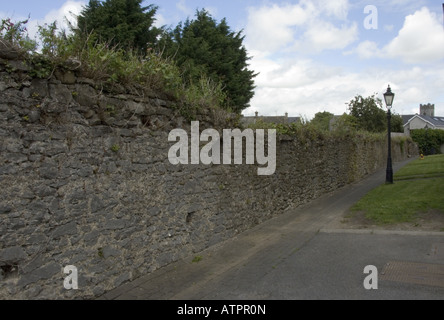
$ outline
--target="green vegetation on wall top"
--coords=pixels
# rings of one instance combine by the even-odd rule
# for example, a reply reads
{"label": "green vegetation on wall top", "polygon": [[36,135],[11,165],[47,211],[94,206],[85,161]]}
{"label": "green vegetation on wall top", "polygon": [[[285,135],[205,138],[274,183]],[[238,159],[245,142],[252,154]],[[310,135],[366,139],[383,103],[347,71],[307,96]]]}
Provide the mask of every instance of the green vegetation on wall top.
{"label": "green vegetation on wall top", "polygon": [[32,68],[32,76],[43,78],[49,77],[56,67],[63,66],[68,59],[78,59],[81,63],[81,70],[84,76],[97,80],[126,85],[140,85],[153,91],[170,95],[185,103],[205,107],[219,108],[239,114],[247,107],[254,93],[254,72],[248,69],[248,55],[243,43],[244,38],[240,33],[233,32],[227,24],[225,19],[219,23],[204,10],[196,12],[196,19],[180,23],[174,30],[154,27],[157,5],[142,6],[142,0],[90,0],[77,18],[77,23],[70,25],[70,31],[60,31],[55,23],[38,27],[38,41],[30,39],[26,27],[28,20],[13,23],[10,19],[3,20],[0,29],[0,40],[12,44],[14,50],[20,50]]}

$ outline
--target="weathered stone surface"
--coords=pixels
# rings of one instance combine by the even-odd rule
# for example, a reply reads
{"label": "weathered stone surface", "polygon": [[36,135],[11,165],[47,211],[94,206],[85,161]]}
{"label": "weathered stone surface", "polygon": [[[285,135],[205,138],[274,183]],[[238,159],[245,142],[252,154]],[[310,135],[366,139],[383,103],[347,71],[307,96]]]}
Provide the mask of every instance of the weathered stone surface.
{"label": "weathered stone surface", "polygon": [[65,104],[65,111],[66,109],[67,105],[72,102],[73,98],[72,92],[65,86],[61,84],[50,84],[49,86],[49,90],[51,98],[57,102],[61,104]]}
{"label": "weathered stone surface", "polygon": [[10,212],[11,212],[12,208],[10,205],[4,204],[0,204],[0,214],[6,214]]}
{"label": "weathered stone surface", "polygon": [[40,268],[35,270],[30,273],[22,275],[19,280],[17,284],[18,287],[22,287],[23,288],[29,285],[37,282],[40,280],[49,279],[57,274],[61,274],[61,266],[56,263],[53,262]]}
{"label": "weathered stone surface", "polygon": [[100,100],[100,96],[97,91],[93,89],[90,85],[87,85],[77,84],[75,88],[75,92],[74,97],[75,101],[81,105],[81,106],[94,107],[98,105],[98,101]]}
{"label": "weathered stone surface", "polygon": [[56,179],[58,175],[58,169],[56,165],[54,164],[45,163],[40,167],[39,171],[41,178],[46,179]]}
{"label": "weathered stone surface", "polygon": [[[291,208],[304,204],[327,192],[333,191],[385,166],[385,141],[366,143],[337,138],[302,142],[288,136],[278,138],[277,145],[278,168],[273,176],[257,176],[257,165],[170,165],[167,155],[172,144],[168,141],[169,132],[178,126],[189,132],[190,122],[182,118],[171,108],[176,102],[155,94],[140,96],[133,90],[119,86],[103,88],[91,79],[70,79],[58,78],[17,81],[23,70],[16,74],[1,74],[0,87],[0,214],[0,263],[21,268],[14,281],[0,281],[0,299],[47,298],[52,299],[93,298],[127,281],[230,238]],[[63,267],[71,264],[79,268],[82,290],[68,291],[62,289]],[[402,149],[394,142],[393,157],[396,162],[418,151],[412,143]],[[212,128],[211,112],[201,112],[202,128]]]}
{"label": "weathered stone surface", "polygon": [[107,222],[106,221],[104,228],[106,230],[117,230],[124,229],[126,224],[127,223],[123,220],[111,220]]}
{"label": "weathered stone surface", "polygon": [[53,232],[52,235],[53,238],[58,238],[64,236],[77,234],[78,230],[77,227],[77,223],[75,221],[68,223],[68,224],[57,227]]}
{"label": "weathered stone surface", "polygon": [[18,60],[10,60],[8,63],[10,68],[11,68],[18,71],[29,71],[29,67],[26,63],[26,62]]}
{"label": "weathered stone surface", "polygon": [[37,110],[31,110],[28,116],[29,118],[29,122],[31,123],[35,123],[39,121],[40,119],[40,112]]}
{"label": "weathered stone surface", "polygon": [[49,95],[49,91],[48,82],[43,79],[34,79],[31,81],[31,85],[29,89],[28,89],[30,94],[28,95],[32,98],[36,98],[41,99],[46,97]]}
{"label": "weathered stone surface", "polygon": [[76,82],[76,78],[74,72],[67,70],[69,71],[59,70],[61,69],[57,70],[56,69],[55,75],[59,81],[60,80],[62,84],[75,84]]}
{"label": "weathered stone surface", "polygon": [[106,246],[108,247],[103,248],[103,257],[106,259],[110,257],[119,256],[121,254],[120,250],[117,249],[110,246]]}
{"label": "weathered stone surface", "polygon": [[0,250],[0,265],[13,265],[17,264],[23,260],[27,257],[27,255],[23,249],[23,248],[18,246],[14,246],[14,247],[7,248]]}

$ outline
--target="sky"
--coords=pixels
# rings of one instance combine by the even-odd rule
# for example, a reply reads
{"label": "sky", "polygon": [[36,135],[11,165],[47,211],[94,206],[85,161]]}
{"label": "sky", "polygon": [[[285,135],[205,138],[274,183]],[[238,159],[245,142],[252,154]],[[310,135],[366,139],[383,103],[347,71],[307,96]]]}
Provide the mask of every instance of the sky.
{"label": "sky", "polygon": [[[395,94],[393,112],[400,114],[418,114],[420,104],[435,103],[435,116],[444,116],[444,37],[443,0],[289,0],[285,1],[269,0],[151,0],[143,5],[154,4],[158,6],[156,26],[174,26],[188,18],[193,19],[196,10],[205,8],[218,22],[224,18],[233,31],[240,32],[245,36],[244,43],[250,57],[249,68],[259,74],[255,79],[255,95],[244,115],[282,116],[286,113],[294,117],[300,116],[310,121],[316,113],[325,111],[338,115],[348,112],[348,103],[358,95],[366,97],[374,95],[382,99],[389,84]],[[23,0],[9,1],[1,0],[0,18],[10,17],[14,20],[20,20],[30,15],[29,30],[31,36],[36,32],[37,26],[57,20],[63,28],[65,19],[73,20],[88,1],[76,0]]]}

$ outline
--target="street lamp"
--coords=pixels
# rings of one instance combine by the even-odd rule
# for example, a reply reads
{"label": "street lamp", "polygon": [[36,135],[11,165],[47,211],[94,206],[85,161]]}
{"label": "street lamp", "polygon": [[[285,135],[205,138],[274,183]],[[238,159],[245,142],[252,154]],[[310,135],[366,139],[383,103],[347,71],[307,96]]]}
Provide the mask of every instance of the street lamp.
{"label": "street lamp", "polygon": [[389,85],[387,91],[384,95],[384,97],[388,112],[387,114],[388,124],[388,157],[387,164],[386,179],[386,183],[394,184],[393,183],[393,169],[392,165],[391,146],[391,111],[395,95],[391,90],[390,86]]}

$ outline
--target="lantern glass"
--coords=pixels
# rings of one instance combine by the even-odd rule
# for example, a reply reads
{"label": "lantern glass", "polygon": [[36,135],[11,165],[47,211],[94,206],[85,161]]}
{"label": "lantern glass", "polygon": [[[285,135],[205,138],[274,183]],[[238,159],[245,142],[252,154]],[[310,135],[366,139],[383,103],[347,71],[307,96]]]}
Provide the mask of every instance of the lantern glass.
{"label": "lantern glass", "polygon": [[389,86],[386,93],[384,95],[385,102],[388,109],[390,110],[392,107],[395,95],[396,94],[392,93],[390,86]]}

